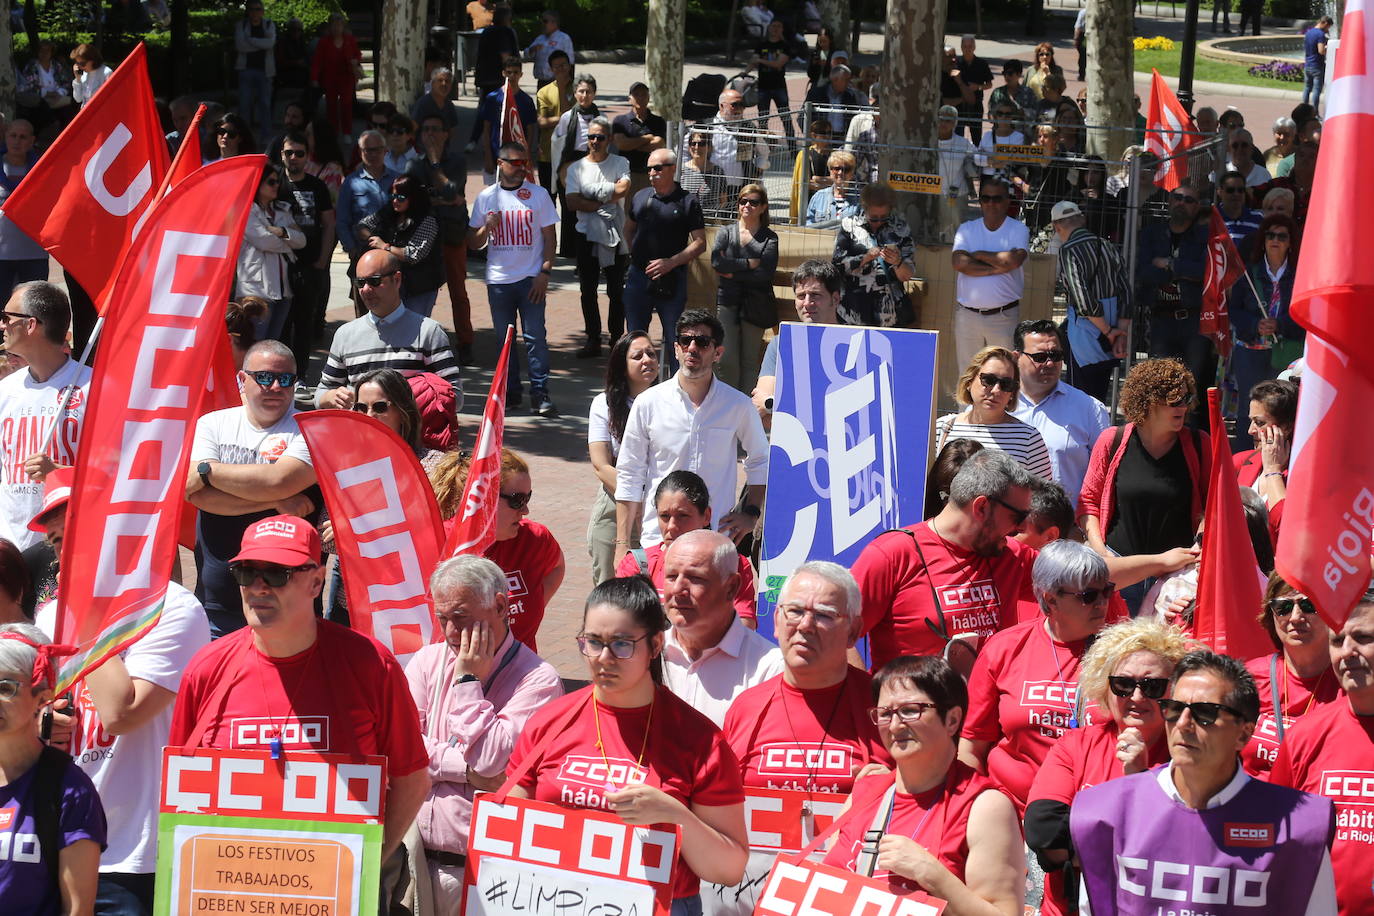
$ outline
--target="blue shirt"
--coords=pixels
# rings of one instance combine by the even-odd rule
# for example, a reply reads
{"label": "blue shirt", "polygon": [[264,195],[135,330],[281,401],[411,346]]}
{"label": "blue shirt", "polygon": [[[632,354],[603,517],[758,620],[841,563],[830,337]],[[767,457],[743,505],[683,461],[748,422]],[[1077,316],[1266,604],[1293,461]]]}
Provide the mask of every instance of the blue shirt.
{"label": "blue shirt", "polygon": [[[490,148],[493,161],[499,158],[499,149],[502,141],[501,134],[501,125],[504,112],[505,94],[504,87],[500,87],[484,96],[479,103],[477,114],[479,123],[485,121],[490,127]],[[515,97],[517,113],[522,125],[535,125],[537,118],[536,106],[530,96],[522,90],[518,90]],[[525,142],[530,151],[531,158],[538,156],[539,148],[538,128],[535,126],[527,131]]]}
{"label": "blue shirt", "polygon": [[345,178],[339,192],[336,210],[337,236],[342,247],[351,255],[361,252],[366,247],[356,236],[356,226],[359,221],[389,203],[391,185],[398,176],[393,170],[385,169],[381,178],[375,178],[361,165],[355,172]]}
{"label": "blue shirt", "polygon": [[1320,70],[1325,68],[1325,53],[1318,50],[1318,46],[1327,42],[1328,36],[1325,30],[1315,26],[1306,32],[1304,37],[1305,67],[1309,70]]}
{"label": "blue shirt", "polygon": [[1093,446],[1101,432],[1111,425],[1107,409],[1100,401],[1061,380],[1038,404],[1030,401],[1022,390],[1018,395],[1018,403],[1013,415],[1039,431],[1049,453],[1054,479],[1062,485],[1070,500],[1077,503]]}
{"label": "blue shirt", "polygon": [[858,215],[859,210],[859,202],[857,193],[847,193],[842,201],[834,197],[833,188],[825,187],[814,192],[807,205],[805,223],[806,227],[835,227],[843,217]]}

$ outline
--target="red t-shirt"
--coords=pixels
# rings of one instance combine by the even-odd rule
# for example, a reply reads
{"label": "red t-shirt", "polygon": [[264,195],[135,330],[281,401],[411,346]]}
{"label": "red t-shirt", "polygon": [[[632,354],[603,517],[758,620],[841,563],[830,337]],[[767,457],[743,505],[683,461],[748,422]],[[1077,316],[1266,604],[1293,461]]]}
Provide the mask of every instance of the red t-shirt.
{"label": "red t-shirt", "polygon": [[962,734],[963,738],[996,742],[988,756],[988,774],[1012,796],[1022,817],[1034,775],[1053,745],[1070,729],[1072,719],[1078,718],[1078,725],[1085,725],[1086,713],[1076,710],[1079,664],[1086,647],[1086,642],[1062,643],[1051,638],[1042,618],[1019,623],[993,636],[978,656],[969,679],[969,708]]}
{"label": "red t-shirt", "polygon": [[742,766],[744,786],[846,794],[852,790],[854,773],[874,760],[889,768],[894,765],[866,711],[871,704],[871,679],[867,672],[850,666],[845,681],[828,688],[802,690],[786,683],[782,674],[746,690],[731,703],[723,728],[726,739]]}
{"label": "red t-shirt", "polygon": [[[1262,457],[1258,449],[1251,449],[1233,454],[1233,464],[1239,485],[1253,488],[1257,486],[1260,476],[1263,471]],[[1271,538],[1276,544],[1286,502],[1284,498],[1269,509],[1269,525]],[[1286,469],[1283,473],[1286,483],[1287,477]]]}
{"label": "red t-shirt", "polygon": [[[734,611],[741,619],[756,620],[756,586],[754,569],[748,557],[739,554],[737,571],[740,577],[740,583],[733,600]],[[665,582],[663,557],[665,549],[661,542],[644,549],[649,576],[662,600]],[[633,553],[626,553],[615,570],[616,577],[629,577],[640,574],[640,567]]]}
{"label": "red t-shirt", "polygon": [[[1254,777],[1267,780],[1280,746],[1274,711],[1274,690],[1271,686],[1270,671],[1271,653],[1252,660],[1245,665],[1253,677],[1259,694],[1260,714],[1253,736],[1241,752],[1242,764],[1247,772]],[[1330,667],[1324,667],[1319,675],[1303,680],[1290,671],[1280,655],[1276,665],[1279,676],[1278,692],[1284,718],[1285,734],[1298,720],[1321,704],[1330,703],[1340,695],[1339,682]]]}
{"label": "red t-shirt", "polygon": [[[658,687],[653,705],[625,710],[593,703],[591,686],[549,704],[529,721],[519,738],[506,772],[513,774],[552,732],[549,743],[518,783],[534,799],[570,807],[606,809],[605,794],[639,782],[655,786],[684,804],[716,807],[743,804],[739,762],[715,724],[663,687]],[[673,893],[674,899],[698,894],[699,880],[680,855]],[[580,708],[575,718],[565,726],[561,726],[573,705]],[[604,745],[598,749],[597,716]],[[641,748],[646,749],[640,766]]]}
{"label": "red t-shirt", "polygon": [[873,672],[900,654],[940,655],[945,643],[927,624],[939,624],[939,615],[932,599],[932,581],[943,609],[949,635],[975,631],[985,638],[1017,621],[1019,615],[1018,602],[1039,609],[1031,590],[1031,572],[1037,551],[1012,538],[1006,539],[1007,549],[995,557],[983,557],[948,542],[931,531],[926,521],[904,529],[913,533],[919,543],[920,552],[909,535],[896,532],[881,534],[865,547],[851,569],[861,590],[865,633],[869,636]]}
{"label": "red t-shirt", "polygon": [[543,581],[563,560],[562,550],[551,531],[541,524],[522,518],[516,537],[495,543],[485,552],[485,557],[498,565],[508,578],[510,627],[515,638],[537,652],[536,636],[546,608],[547,598],[544,593]]}
{"label": "red t-shirt", "polygon": [[[952,764],[945,784],[917,795],[896,792],[892,814],[886,832],[910,837],[929,851],[961,881],[966,881],[965,870],[969,849],[967,835],[969,813],[974,802],[981,793],[998,790],[995,784],[957,759]],[[855,784],[851,807],[854,814],[843,822],[830,851],[823,860],[825,864],[854,871],[865,833],[870,829],[886,791],[893,781],[891,773],[866,776]],[[924,889],[916,883],[876,867],[872,878],[879,881],[887,880],[890,892],[901,895]]]}
{"label": "red t-shirt", "polygon": [[388,757],[388,778],[410,774],[429,765],[417,715],[402,669],[394,657],[374,639],[328,621],[317,621],[318,637],[313,647],[288,658],[271,658],[255,648],[252,629],[246,627],[209,644],[193,658],[180,683],[168,745],[265,750],[280,732],[284,749]]}
{"label": "red t-shirt", "polygon": [[1371,887],[1374,883],[1374,716],[1356,716],[1345,698],[1316,707],[1289,731],[1271,771],[1269,782],[1331,798],[1336,812],[1336,831],[1331,853],[1340,916],[1369,916],[1374,910],[1371,900]]}

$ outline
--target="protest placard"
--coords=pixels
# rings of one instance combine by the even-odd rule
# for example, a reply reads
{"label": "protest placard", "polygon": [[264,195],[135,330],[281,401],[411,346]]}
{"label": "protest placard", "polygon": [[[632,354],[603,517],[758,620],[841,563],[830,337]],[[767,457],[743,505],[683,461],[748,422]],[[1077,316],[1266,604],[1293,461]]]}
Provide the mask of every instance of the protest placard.
{"label": "protest placard", "polygon": [[754,916],[794,916],[800,912],[811,916],[940,916],[946,905],[945,901],[918,892],[897,896],[883,884],[855,873],[816,863],[779,859],[764,886]]}
{"label": "protest placard", "polygon": [[159,916],[207,912],[256,914],[260,916],[359,916],[377,911],[385,785],[385,758],[291,752],[274,761],[267,751],[168,748],[164,750],[155,913]]}
{"label": "protest placard", "polygon": [[671,908],[674,871],[680,840],[680,829],[626,824],[616,815],[591,809],[573,809],[527,799],[507,798],[503,804],[479,795],[472,810],[462,909],[463,916],[499,916],[524,910],[536,912],[541,905],[563,916],[587,916],[612,913],[667,916]]}
{"label": "protest placard", "polygon": [[781,326],[773,413],[758,604],[759,632],[773,638],[771,615],[783,580],[801,563],[819,558],[850,567],[867,542],[882,531],[921,520],[934,398],[937,336],[933,331],[869,328],[784,322]]}

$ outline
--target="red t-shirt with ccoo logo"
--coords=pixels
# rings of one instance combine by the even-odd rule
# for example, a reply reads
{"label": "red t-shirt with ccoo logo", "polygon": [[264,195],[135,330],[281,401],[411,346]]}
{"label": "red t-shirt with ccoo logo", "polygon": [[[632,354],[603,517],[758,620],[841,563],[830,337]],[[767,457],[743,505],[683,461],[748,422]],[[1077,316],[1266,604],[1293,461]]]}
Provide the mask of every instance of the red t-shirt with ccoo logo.
{"label": "red t-shirt with ccoo logo", "polygon": [[506,573],[509,588],[510,624],[513,636],[537,653],[536,636],[545,612],[547,597],[544,593],[543,581],[563,560],[562,549],[547,526],[522,518],[516,537],[503,541],[496,541],[485,553],[486,558],[497,564]]}
{"label": "red t-shirt with ccoo logo", "polygon": [[1305,679],[1299,677],[1289,670],[1281,656],[1276,661],[1275,667],[1279,676],[1279,684],[1271,686],[1270,671],[1271,653],[1252,660],[1245,665],[1254,678],[1260,701],[1260,714],[1253,736],[1241,753],[1242,765],[1251,776],[1266,780],[1281,745],[1274,710],[1274,695],[1276,691],[1284,719],[1285,732],[1319,705],[1331,702],[1340,695],[1339,681],[1328,665],[1318,676]]}

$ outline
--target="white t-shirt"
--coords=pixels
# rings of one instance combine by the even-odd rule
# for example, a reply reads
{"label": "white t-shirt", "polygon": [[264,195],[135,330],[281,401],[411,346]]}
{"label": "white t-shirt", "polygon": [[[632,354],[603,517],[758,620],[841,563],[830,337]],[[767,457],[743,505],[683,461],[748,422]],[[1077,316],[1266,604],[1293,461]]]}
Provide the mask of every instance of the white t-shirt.
{"label": "white t-shirt", "polygon": [[500,225],[488,236],[486,279],[488,284],[507,284],[539,275],[544,258],[542,229],[558,224],[559,219],[547,190],[526,181],[518,189],[506,190],[498,183],[486,187],[478,195],[470,210],[469,227],[476,229],[484,224],[487,213],[494,211],[500,214]]}
{"label": "white t-shirt", "polygon": [[[165,708],[136,731],[117,736],[106,735],[84,681],[75,688],[79,718],[72,739],[72,756],[93,782],[101,796],[109,826],[106,851],[101,855],[100,872],[147,874],[156,871],[157,834],[162,748],[166,745],[175,706],[170,701]],[[203,608],[190,592],[175,583],[169,583],[163,610],[158,621],[144,637],[120,654],[130,676],[176,694],[184,671],[194,655],[210,641],[209,625]],[[50,602],[38,611],[36,623],[45,633],[52,634],[56,623],[56,602]]]}
{"label": "white t-shirt", "polygon": [[[583,188],[604,182],[613,185],[620,179],[629,177],[629,163],[624,157],[612,154],[600,162],[593,162],[590,158],[585,157],[571,164],[566,173],[566,194],[584,193]],[[602,219],[594,213],[576,211],[576,223],[578,231],[586,236],[589,221]],[[624,211],[625,197],[614,204]]]}
{"label": "white t-shirt", "polygon": [[[956,299],[958,303],[971,309],[984,310],[1002,307],[1022,297],[1024,288],[1024,266],[1007,273],[976,278],[957,272]],[[1017,250],[1029,251],[1029,235],[1026,224],[1007,216],[997,230],[989,230],[981,217],[959,225],[953,245],[954,250],[967,252],[984,251],[995,252]]]}
{"label": "white t-shirt", "polygon": [[30,480],[23,468],[25,460],[38,452],[57,414],[64,387],[75,385],[79,388],[64,416],[62,424],[47,453],[56,464],[67,467],[75,464],[91,376],[90,369],[70,359],[44,383],[35,382],[28,369],[21,369],[0,380],[0,535],[24,550],[42,540],[42,535],[28,529],[29,523],[42,506],[43,483]]}
{"label": "white t-shirt", "polygon": [[190,457],[191,466],[203,460],[216,461],[227,464],[271,464],[281,457],[293,457],[310,465],[311,461],[306,443],[294,418],[296,412],[293,407],[273,426],[263,429],[252,424],[244,407],[240,406],[212,412],[201,417],[197,424]]}

